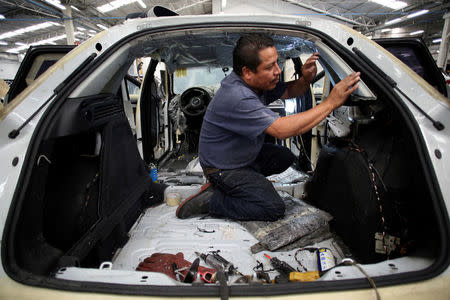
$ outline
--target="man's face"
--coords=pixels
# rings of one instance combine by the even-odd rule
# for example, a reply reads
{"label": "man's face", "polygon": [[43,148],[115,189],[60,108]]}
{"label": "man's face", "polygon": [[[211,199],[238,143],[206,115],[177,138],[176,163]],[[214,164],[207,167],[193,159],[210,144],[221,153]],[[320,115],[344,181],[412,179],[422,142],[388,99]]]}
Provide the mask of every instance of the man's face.
{"label": "man's face", "polygon": [[271,90],[275,88],[279,80],[281,72],[277,62],[278,58],[278,55],[275,47],[268,47],[259,51],[259,56],[261,63],[257,67],[255,73],[248,69],[246,73],[247,79],[246,81],[249,86],[258,92],[266,90]]}

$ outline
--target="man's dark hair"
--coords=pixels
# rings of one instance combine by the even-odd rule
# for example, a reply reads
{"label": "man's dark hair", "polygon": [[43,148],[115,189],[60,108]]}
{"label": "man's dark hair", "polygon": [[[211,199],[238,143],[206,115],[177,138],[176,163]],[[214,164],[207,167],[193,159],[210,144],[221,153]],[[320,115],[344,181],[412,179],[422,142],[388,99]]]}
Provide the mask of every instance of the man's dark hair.
{"label": "man's dark hair", "polygon": [[248,34],[240,37],[234,49],[233,54],[233,69],[236,74],[240,76],[242,75],[242,69],[244,66],[249,68],[251,71],[256,72],[257,67],[261,62],[259,56],[259,51],[264,49],[268,47],[273,47],[274,45],[272,38],[265,34]]}

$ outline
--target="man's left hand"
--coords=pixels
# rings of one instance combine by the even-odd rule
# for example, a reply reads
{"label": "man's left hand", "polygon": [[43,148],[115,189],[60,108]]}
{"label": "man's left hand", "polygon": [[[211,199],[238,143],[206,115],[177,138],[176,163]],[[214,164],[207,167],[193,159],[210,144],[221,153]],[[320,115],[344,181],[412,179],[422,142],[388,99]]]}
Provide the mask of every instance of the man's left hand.
{"label": "man's left hand", "polygon": [[319,58],[319,53],[316,52],[308,58],[302,67],[302,76],[307,83],[310,84],[313,80],[315,77],[317,73],[317,69],[316,62]]}

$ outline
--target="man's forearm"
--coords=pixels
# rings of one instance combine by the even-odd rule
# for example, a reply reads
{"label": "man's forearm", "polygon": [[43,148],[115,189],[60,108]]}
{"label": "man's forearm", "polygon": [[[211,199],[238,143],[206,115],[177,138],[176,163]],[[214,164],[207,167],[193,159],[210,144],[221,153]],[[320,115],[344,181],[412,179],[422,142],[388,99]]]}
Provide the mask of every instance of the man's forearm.
{"label": "man's forearm", "polygon": [[307,111],[279,118],[272,123],[265,131],[267,133],[277,138],[282,139],[301,134],[309,130],[316,125],[337,107],[343,105],[348,96],[358,88],[358,82],[360,79],[360,72],[354,72],[342,80],[333,88],[325,101],[323,101],[318,105]]}
{"label": "man's forearm", "polygon": [[288,116],[282,117],[274,121],[274,122],[270,127],[266,129],[266,133],[280,139],[284,139],[290,137],[300,135],[309,130],[316,125],[322,120],[329,114],[331,113],[334,108],[330,102],[325,101],[317,106],[307,111]]}

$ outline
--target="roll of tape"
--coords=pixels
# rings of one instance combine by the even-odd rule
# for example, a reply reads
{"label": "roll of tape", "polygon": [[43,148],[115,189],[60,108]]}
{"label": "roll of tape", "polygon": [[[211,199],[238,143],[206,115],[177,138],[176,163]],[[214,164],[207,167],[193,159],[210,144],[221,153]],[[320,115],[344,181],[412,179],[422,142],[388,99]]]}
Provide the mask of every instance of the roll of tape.
{"label": "roll of tape", "polygon": [[169,193],[167,193],[165,201],[167,205],[171,206],[175,206],[179,205],[181,201],[181,197],[179,193],[173,192]]}

